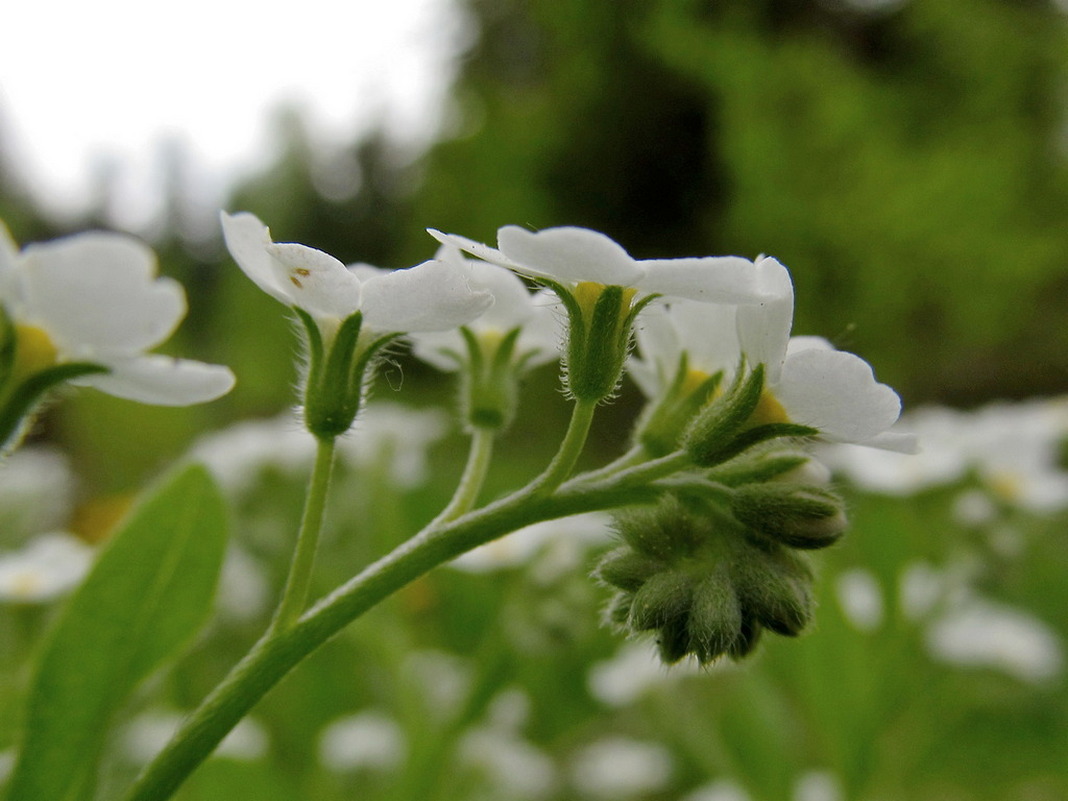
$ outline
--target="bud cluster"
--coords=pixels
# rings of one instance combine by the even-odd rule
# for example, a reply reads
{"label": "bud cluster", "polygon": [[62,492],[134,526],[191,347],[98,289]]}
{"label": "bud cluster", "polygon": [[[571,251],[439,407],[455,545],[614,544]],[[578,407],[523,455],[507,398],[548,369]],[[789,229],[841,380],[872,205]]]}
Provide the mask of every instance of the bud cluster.
{"label": "bud cluster", "polygon": [[773,480],[725,490],[726,500],[668,496],[655,507],[630,509],[617,515],[616,528],[622,543],[603,557],[594,576],[616,591],[605,615],[612,625],[628,635],[654,632],[662,659],[669,665],[692,653],[702,665],[725,655],[737,659],[749,655],[765,629],[791,637],[801,633],[811,617],[813,573],[806,555],[797,551],[828,546],[841,534],[846,524],[841,501],[827,489]]}

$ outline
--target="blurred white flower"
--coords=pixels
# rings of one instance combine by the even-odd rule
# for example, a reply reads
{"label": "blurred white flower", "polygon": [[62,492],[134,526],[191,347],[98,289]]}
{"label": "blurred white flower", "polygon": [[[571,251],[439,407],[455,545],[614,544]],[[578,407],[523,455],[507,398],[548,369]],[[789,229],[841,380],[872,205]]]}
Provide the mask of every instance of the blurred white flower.
{"label": "blurred white flower", "polygon": [[302,427],[290,411],[273,418],[245,421],[201,437],[192,447],[190,456],[206,465],[226,492],[237,495],[249,491],[265,470],[272,469],[296,476],[306,474],[314,460],[316,444],[314,436]]}
{"label": "blurred white flower", "polygon": [[324,767],[339,774],[364,769],[388,770],[399,766],[405,758],[407,747],[403,731],[393,718],[382,712],[369,710],[336,719],[325,727],[319,737],[319,758]]}
{"label": "blurred white flower", "polygon": [[747,791],[738,783],[728,779],[720,779],[695,789],[683,797],[680,801],[750,801],[751,797]]}
{"label": "blurred white flower", "polygon": [[9,544],[20,542],[32,534],[61,528],[70,518],[74,505],[75,479],[66,456],[54,449],[41,446],[28,446],[14,452],[0,462],[0,543]]}
{"label": "blurred white flower", "polygon": [[461,740],[458,757],[462,763],[479,771],[493,786],[493,799],[539,799],[551,796],[558,783],[557,768],[552,758],[543,751],[513,732],[492,726],[485,726],[468,731]]}
{"label": "blurred white flower", "polygon": [[427,456],[429,447],[447,434],[449,429],[449,417],[443,410],[435,408],[420,409],[395,403],[373,401],[365,405],[358,418],[354,429],[337,440],[337,452],[340,460],[362,469],[387,469],[391,480],[398,487],[408,489],[422,485],[427,480],[428,466]]}
{"label": "blurred white flower", "polygon": [[609,542],[611,519],[606,513],[592,512],[534,524],[520,529],[466,553],[448,563],[451,567],[470,572],[486,572],[514,567],[526,564],[540,553],[545,555],[547,563],[553,569],[543,570],[540,579],[544,582],[570,567],[592,546]]}
{"label": "blurred white flower", "polygon": [[0,222],[0,302],[18,330],[19,340],[30,343],[40,367],[68,363],[84,363],[102,366],[106,371],[76,378],[73,383],[91,386],[114,396],[157,405],[186,405],[212,400],[230,391],[235,379],[229,368],[147,353],[169,338],[187,311],[184,289],[174,280],[157,276],[156,256],[148,246],[129,236],[106,232],[89,232],[28,246],[19,253],[5,226]]}
{"label": "blurred white flower", "polygon": [[842,572],[837,577],[835,588],[840,607],[846,619],[858,630],[866,633],[874,631],[882,625],[884,617],[884,606],[882,589],[876,577],[869,571],[862,568],[854,568]]}
{"label": "blurred white flower", "polygon": [[[898,425],[903,432],[911,432],[924,444],[919,454],[908,456],[833,445],[821,449],[818,457],[837,473],[863,489],[902,496],[960,480],[970,471],[976,473],[984,491],[997,501],[1040,514],[1068,507],[1068,473],[1060,462],[1061,449],[1068,435],[1068,399],[1056,398],[1012,403],[993,403],[974,411],[958,411],[937,407],[919,409],[904,416]],[[981,512],[973,501],[961,511],[965,514]]]}
{"label": "blurred white flower", "polygon": [[36,536],[17,551],[0,553],[0,603],[46,603],[66,594],[75,588],[87,574],[93,562],[94,549],[69,533],[53,532]]}
{"label": "blurred white flower", "polygon": [[834,774],[828,771],[814,770],[805,773],[798,778],[795,783],[792,801],[842,801],[845,797],[840,779]]}
{"label": "blurred white flower", "polygon": [[14,767],[16,752],[10,748],[0,752],[0,787],[6,781]]}
{"label": "blurred white flower", "polygon": [[1040,683],[1054,678],[1064,670],[1064,656],[1062,644],[1053,630],[1034,616],[1022,610],[976,597],[951,607],[932,622],[926,633],[926,646],[932,657],[940,661],[965,667],[985,667],[999,670],[1025,682]]}
{"label": "blurred white flower", "polygon": [[[120,735],[120,742],[124,756],[133,764],[140,765],[149,763],[167,744],[183,722],[185,716],[181,712],[166,710],[152,710],[138,715],[125,725]],[[213,752],[211,757],[243,761],[256,761],[266,756],[269,748],[269,736],[265,727],[255,718],[245,717],[236,725]]]}
{"label": "blurred white flower", "polygon": [[608,706],[621,707],[632,703],[653,687],[666,685],[684,676],[696,675],[703,672],[696,661],[688,660],[667,667],[648,641],[630,641],[624,643],[612,658],[594,664],[590,669],[587,680],[587,686],[591,695]]}
{"label": "blurred white flower", "polygon": [[946,597],[948,584],[945,574],[927,562],[917,561],[906,566],[899,577],[898,596],[900,608],[904,618],[915,621],[927,616]]}
{"label": "blurred white flower", "polygon": [[227,246],[236,263],[257,286],[283,304],[302,310],[313,318],[327,337],[332,336],[343,321],[357,312],[362,312],[364,325],[378,333],[446,330],[466,323],[487,309],[493,301],[489,293],[470,289],[466,271],[456,264],[432,260],[405,270],[382,270],[365,265],[347,266],[329,254],[300,244],[273,242],[267,227],[254,215],[244,212],[233,215],[221,214],[221,220]]}
{"label": "blurred white flower", "polygon": [[674,764],[669,750],[662,744],[619,737],[609,737],[584,746],[574,757],[570,770],[571,780],[575,788],[585,797],[613,801],[619,799],[636,798],[652,793],[664,791],[673,780]]}
{"label": "blurred white flower", "polygon": [[272,588],[263,568],[255,559],[239,546],[232,544],[229,548],[223,563],[218,592],[217,604],[218,610],[224,618],[239,623],[253,620],[265,613],[272,599]]}
{"label": "blurred white flower", "polygon": [[441,719],[447,719],[454,715],[466,698],[472,681],[472,665],[458,656],[440,650],[424,649],[408,653],[401,667],[402,678],[421,691],[428,712]]}

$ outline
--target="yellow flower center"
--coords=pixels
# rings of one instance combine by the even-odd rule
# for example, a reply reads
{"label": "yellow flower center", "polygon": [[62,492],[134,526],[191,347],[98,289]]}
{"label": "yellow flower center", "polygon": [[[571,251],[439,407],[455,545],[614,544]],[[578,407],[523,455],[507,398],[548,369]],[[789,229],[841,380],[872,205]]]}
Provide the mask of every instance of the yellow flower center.
{"label": "yellow flower center", "polygon": [[16,351],[14,369],[14,374],[20,378],[34,374],[55,365],[58,360],[58,350],[48,333],[37,326],[18,324],[16,328]]}
{"label": "yellow flower center", "polygon": [[[687,397],[696,391],[710,378],[709,374],[703,371],[690,368],[687,372],[681,386],[681,393],[683,397]],[[716,395],[721,394],[717,389]]]}
{"label": "yellow flower center", "polygon": [[[579,282],[575,288],[573,294],[587,320],[591,319],[597,302],[607,285],[595,282]],[[632,301],[637,290],[633,288],[627,287],[622,289],[620,304],[620,311],[621,319],[625,317],[630,308]]]}
{"label": "yellow flower center", "polygon": [[774,423],[787,423],[791,421],[783,406],[766,388],[762,393],[757,405],[750,419],[751,423],[755,425]]}

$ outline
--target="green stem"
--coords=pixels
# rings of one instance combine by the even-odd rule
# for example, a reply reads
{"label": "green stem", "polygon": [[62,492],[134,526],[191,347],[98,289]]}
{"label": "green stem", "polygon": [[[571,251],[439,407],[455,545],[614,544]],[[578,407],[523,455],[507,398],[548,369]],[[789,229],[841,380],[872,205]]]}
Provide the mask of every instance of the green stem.
{"label": "green stem", "polygon": [[655,500],[660,490],[653,486],[619,486],[607,481],[596,489],[561,490],[544,496],[534,484],[483,508],[441,525],[433,524],[392,551],[313,606],[289,628],[271,628],[187,720],[169,744],[143,772],[127,796],[125,801],[162,801],[170,797],[187,775],[201,763],[224,737],[279,680],[309,654],[366,611],[427,571],[469,550],[523,526],[572,514]]}
{"label": "green stem", "polygon": [[[687,451],[681,450],[653,460],[639,462],[629,467],[617,467],[613,472],[607,472],[607,467],[579,475],[561,487],[567,491],[594,491],[607,486],[623,488],[647,484],[693,466],[693,459]],[[624,460],[620,458],[615,464],[619,465]]]}
{"label": "green stem", "polygon": [[530,493],[537,495],[547,495],[552,493],[570,474],[586,442],[598,401],[578,399],[573,410],[567,431],[558,451],[544,472],[529,485]]}
{"label": "green stem", "polygon": [[317,438],[317,450],[308,490],[296,547],[282,599],[271,623],[270,632],[283,631],[290,627],[306,607],[314,563],[334,461],[336,437]]}
{"label": "green stem", "polygon": [[433,525],[445,523],[471,510],[477,500],[487,476],[497,432],[493,429],[477,427],[472,435],[467,463],[456,490],[450,502],[434,521]]}

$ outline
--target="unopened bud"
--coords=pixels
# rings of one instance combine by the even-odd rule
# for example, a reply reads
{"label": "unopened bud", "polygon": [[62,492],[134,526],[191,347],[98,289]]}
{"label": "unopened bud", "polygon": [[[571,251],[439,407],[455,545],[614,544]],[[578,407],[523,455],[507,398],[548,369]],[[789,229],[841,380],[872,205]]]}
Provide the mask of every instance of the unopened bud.
{"label": "unopened bud", "polygon": [[796,548],[816,549],[828,546],[840,538],[848,525],[842,499],[828,489],[807,485],[769,482],[762,484],[747,485],[737,489],[732,497],[731,509],[736,519],[758,535]]}

